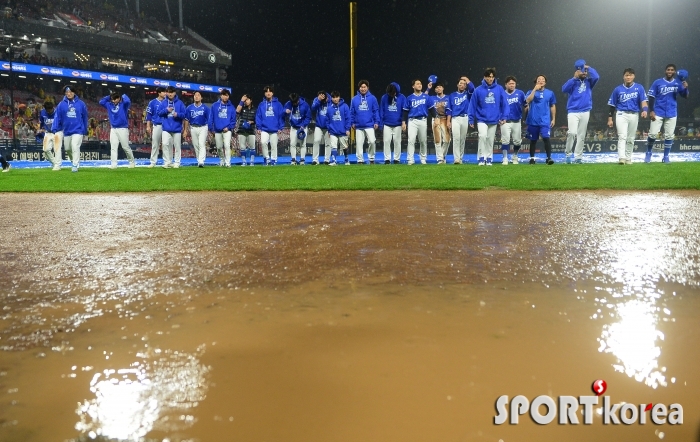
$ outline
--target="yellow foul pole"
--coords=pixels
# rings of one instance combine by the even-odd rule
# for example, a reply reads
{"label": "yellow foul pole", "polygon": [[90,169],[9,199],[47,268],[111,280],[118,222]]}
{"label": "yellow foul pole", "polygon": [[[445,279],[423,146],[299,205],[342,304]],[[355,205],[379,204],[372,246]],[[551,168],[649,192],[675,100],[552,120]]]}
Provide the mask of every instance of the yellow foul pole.
{"label": "yellow foul pole", "polygon": [[[350,93],[349,97],[351,101],[354,95],[355,79],[354,81],[355,65],[355,49],[357,45],[357,2],[350,2],[350,61]],[[350,139],[352,142],[354,139],[354,131],[351,130]]]}

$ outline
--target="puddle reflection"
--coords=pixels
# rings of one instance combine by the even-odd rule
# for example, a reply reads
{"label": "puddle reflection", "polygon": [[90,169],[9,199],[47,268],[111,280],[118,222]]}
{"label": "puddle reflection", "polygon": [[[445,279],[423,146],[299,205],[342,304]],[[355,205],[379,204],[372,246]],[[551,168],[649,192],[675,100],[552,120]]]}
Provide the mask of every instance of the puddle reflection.
{"label": "puddle reflection", "polygon": [[203,345],[195,354],[191,354],[168,350],[162,351],[157,349],[144,353],[137,354],[140,360],[133,363],[128,368],[108,369],[94,375],[90,383],[90,390],[96,397],[84,401],[76,411],[80,418],[74,428],[92,439],[99,437],[110,439],[135,441],[140,440],[153,430],[168,431],[180,431],[193,425],[196,420],[191,412],[206,396],[208,367],[201,364],[200,359],[205,350]]}

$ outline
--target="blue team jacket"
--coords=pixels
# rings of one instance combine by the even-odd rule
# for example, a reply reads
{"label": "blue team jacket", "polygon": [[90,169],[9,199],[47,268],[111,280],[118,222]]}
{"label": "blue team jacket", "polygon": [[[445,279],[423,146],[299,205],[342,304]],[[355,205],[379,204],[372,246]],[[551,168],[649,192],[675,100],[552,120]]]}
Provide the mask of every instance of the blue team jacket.
{"label": "blue team jacket", "polygon": [[127,95],[123,94],[121,98],[121,102],[116,105],[112,104],[111,99],[109,95],[102,98],[98,103],[108,111],[108,117],[112,128],[129,128],[128,117],[128,112],[131,105],[131,101]]}
{"label": "blue team jacket", "polygon": [[285,110],[282,104],[278,100],[274,95],[270,101],[264,99],[258,106],[255,119],[256,127],[258,130],[270,133],[276,132],[280,130],[284,127]]}
{"label": "blue team jacket", "polygon": [[[182,123],[186,115],[186,110],[184,105],[176,94],[173,101],[171,101],[166,97],[159,106],[157,114],[163,118],[162,123],[162,128],[164,132],[178,133],[182,131]],[[168,109],[171,105],[177,115],[175,116],[169,113]]]}
{"label": "blue team jacket", "polygon": [[328,129],[330,134],[336,136],[346,136],[346,132],[350,130],[351,126],[351,112],[349,108],[342,98],[339,101],[338,106],[330,102],[328,106],[328,114],[329,122]]}
{"label": "blue team jacket", "polygon": [[400,87],[396,82],[392,83],[396,88],[398,94],[392,100],[387,93],[382,96],[379,108],[380,124],[392,127],[400,126],[402,122],[402,112],[405,104],[406,98],[403,94],[400,93]]}
{"label": "blue team jacket", "polygon": [[209,127],[209,131],[218,133],[223,131],[226,127],[231,132],[235,126],[236,120],[236,109],[233,105],[230,100],[225,104],[219,100],[211,106],[208,123]]}
{"label": "blue team jacket", "polygon": [[476,88],[473,95],[470,100],[468,111],[469,124],[474,124],[478,122],[489,124],[497,124],[499,120],[505,120],[508,113],[508,106],[505,91],[498,83],[495,79],[490,86],[485,80],[482,80],[482,85]]}
{"label": "blue team jacket", "polygon": [[328,129],[329,118],[327,113],[330,102],[328,94],[327,93],[327,98],[325,103],[323,103],[316,97],[313,102],[311,108],[311,112],[316,114],[315,120],[316,122],[316,127],[323,129]]}
{"label": "blue team jacket", "polygon": [[76,95],[73,100],[69,100],[65,97],[57,106],[51,132],[55,133],[63,130],[64,136],[79,135],[87,135],[88,121],[88,113],[87,106]]}
{"label": "blue team jacket", "polygon": [[351,125],[355,125],[356,130],[357,129],[373,128],[374,124],[380,125],[379,110],[379,106],[377,100],[369,91],[363,96],[358,91],[355,97],[353,97],[350,105],[351,119]]}
{"label": "blue team jacket", "polygon": [[297,106],[294,106],[289,100],[284,106],[285,110],[290,110],[289,118],[290,124],[293,128],[298,129],[302,127],[307,127],[311,119],[311,110],[309,106],[306,102],[304,98],[300,97]]}

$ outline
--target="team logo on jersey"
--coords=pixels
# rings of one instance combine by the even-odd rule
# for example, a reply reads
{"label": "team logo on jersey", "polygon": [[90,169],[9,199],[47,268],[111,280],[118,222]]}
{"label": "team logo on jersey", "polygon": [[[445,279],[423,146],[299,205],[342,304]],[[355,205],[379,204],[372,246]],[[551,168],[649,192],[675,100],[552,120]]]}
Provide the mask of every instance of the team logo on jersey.
{"label": "team logo on jersey", "polygon": [[48,127],[49,127],[53,124],[54,118],[44,118],[44,125]]}
{"label": "team logo on jersey", "polygon": [[495,96],[493,92],[489,92],[485,98],[484,102],[487,104],[494,104],[495,102]]}
{"label": "team logo on jersey", "polygon": [[635,92],[627,93],[620,93],[619,95],[618,102],[625,102],[631,100],[636,100],[638,97],[638,93],[636,90]]}
{"label": "team logo on jersey", "polygon": [[412,99],[411,102],[412,107],[415,108],[426,104],[426,100],[424,99],[416,100]]}
{"label": "team logo on jersey", "polygon": [[677,86],[664,86],[666,87],[662,87],[659,89],[659,93],[662,95],[666,95],[668,94],[677,92],[678,88]]}
{"label": "team logo on jersey", "polygon": [[66,115],[67,118],[75,118],[77,117],[75,108],[71,106],[71,107],[68,108]]}
{"label": "team logo on jersey", "polygon": [[327,106],[326,106],[319,108],[319,115],[327,115]]}
{"label": "team logo on jersey", "polygon": [[193,109],[190,111],[190,115],[193,119],[199,116],[203,116],[204,115],[204,111],[203,109],[199,110]]}
{"label": "team logo on jersey", "polygon": [[461,105],[466,99],[467,101],[467,95],[465,94],[466,95],[456,97],[454,100],[454,104],[457,105]]}
{"label": "team logo on jersey", "polygon": [[581,82],[579,86],[577,91],[578,93],[582,93],[586,91],[587,89],[586,84],[585,82]]}
{"label": "team logo on jersey", "polygon": [[369,109],[366,101],[362,101],[357,109],[363,111],[367,111]]}
{"label": "team logo on jersey", "polygon": [[391,112],[398,112],[398,107],[396,103],[397,102],[394,102],[388,105],[388,111]]}
{"label": "team logo on jersey", "polygon": [[117,104],[112,107],[112,112],[114,113],[118,113],[120,108],[120,104]]}
{"label": "team logo on jersey", "polygon": [[514,96],[516,97],[508,98],[507,101],[509,105],[517,103],[519,103],[519,98],[518,96]]}
{"label": "team logo on jersey", "polygon": [[339,109],[336,109],[335,113],[333,114],[332,119],[334,121],[341,121],[342,119]]}
{"label": "team logo on jersey", "polygon": [[273,108],[270,106],[268,106],[266,110],[265,116],[268,117],[274,117],[275,115]]}
{"label": "team logo on jersey", "polygon": [[223,118],[223,119],[227,118],[227,107],[223,106],[219,108],[218,114],[218,118]]}

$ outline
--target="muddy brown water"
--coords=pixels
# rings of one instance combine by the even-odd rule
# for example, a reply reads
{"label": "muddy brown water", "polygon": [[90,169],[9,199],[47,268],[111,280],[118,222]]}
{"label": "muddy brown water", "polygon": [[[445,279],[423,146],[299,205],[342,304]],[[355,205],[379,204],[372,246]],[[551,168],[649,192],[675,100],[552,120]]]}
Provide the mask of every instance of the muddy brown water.
{"label": "muddy brown water", "polygon": [[[198,193],[91,195],[3,194],[0,215],[0,441],[481,441],[700,440],[700,192],[483,192],[370,192]],[[517,425],[494,425],[498,396],[589,395],[595,379],[605,379],[611,403],[683,405],[683,424],[603,425],[599,404],[592,425],[536,425],[524,414]]]}

